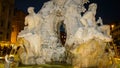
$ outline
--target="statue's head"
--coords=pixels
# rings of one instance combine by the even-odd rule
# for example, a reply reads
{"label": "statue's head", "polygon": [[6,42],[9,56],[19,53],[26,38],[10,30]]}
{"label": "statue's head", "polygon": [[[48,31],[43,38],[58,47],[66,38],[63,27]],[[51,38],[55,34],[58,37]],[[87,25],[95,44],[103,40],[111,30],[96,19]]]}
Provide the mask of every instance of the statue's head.
{"label": "statue's head", "polygon": [[97,8],[97,4],[95,3],[93,3],[89,5],[89,9],[87,10],[96,10]]}
{"label": "statue's head", "polygon": [[27,9],[28,13],[33,13],[34,11],[34,7],[28,7],[28,11]]}

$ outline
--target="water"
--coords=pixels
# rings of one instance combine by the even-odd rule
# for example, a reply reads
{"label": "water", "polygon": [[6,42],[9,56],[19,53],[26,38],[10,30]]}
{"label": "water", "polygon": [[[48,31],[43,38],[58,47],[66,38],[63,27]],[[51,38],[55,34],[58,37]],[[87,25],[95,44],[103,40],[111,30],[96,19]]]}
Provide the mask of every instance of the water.
{"label": "water", "polygon": [[[62,64],[56,63],[43,64],[39,65],[25,65],[19,64],[19,66],[18,66],[13,63],[9,66],[12,66],[9,68],[73,68],[72,65],[70,65],[63,63]],[[0,68],[6,68],[4,67],[5,63],[4,65],[5,61],[4,60],[0,60]],[[116,64],[116,68],[120,68],[120,60],[115,60],[118,62]],[[14,67],[14,65],[15,65],[15,66]]]}
{"label": "water", "polygon": [[[47,64],[35,65],[21,65],[21,63],[18,67],[16,66],[17,65],[13,66],[14,64],[13,62],[10,66],[10,68],[73,68],[71,65],[63,64]],[[4,65],[4,61],[0,62],[0,68],[5,68]]]}
{"label": "water", "polygon": [[70,65],[61,65],[51,64],[53,65],[49,64],[45,64],[41,65],[32,65],[20,66],[17,68],[74,68]]}

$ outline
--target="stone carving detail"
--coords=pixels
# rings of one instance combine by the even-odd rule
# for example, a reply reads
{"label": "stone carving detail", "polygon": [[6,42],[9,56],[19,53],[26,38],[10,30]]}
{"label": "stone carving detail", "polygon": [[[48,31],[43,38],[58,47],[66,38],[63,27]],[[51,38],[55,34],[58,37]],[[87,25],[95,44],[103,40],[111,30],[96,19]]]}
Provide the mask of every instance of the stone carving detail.
{"label": "stone carving detail", "polygon": [[[99,60],[102,59],[101,55],[105,55],[103,59],[108,58],[104,52],[105,52],[105,47],[107,43],[112,41],[112,39],[110,35],[110,29],[108,25],[103,25],[102,19],[100,17],[97,22],[95,18],[97,6],[95,3],[90,4],[88,10],[84,7],[84,4],[90,1],[87,0],[51,0],[47,2],[46,2],[37,14],[32,10],[34,9],[33,7],[29,7],[28,10],[29,14],[25,19],[25,25],[27,24],[29,25],[25,26],[25,29],[20,32],[18,36],[18,42],[22,41],[19,45],[21,46],[21,50],[19,51],[20,55],[21,61],[23,64],[44,64],[48,62],[59,61],[61,62],[62,61],[68,62],[73,64],[74,68],[86,67],[93,66],[97,65],[98,67],[100,63],[103,63]],[[62,44],[59,37],[60,37],[60,25],[62,23],[66,25],[64,25],[66,34],[67,34],[66,39],[65,45],[62,45]],[[90,63],[92,59],[93,60],[96,61],[92,64]],[[100,26],[96,25],[100,22]],[[84,13],[82,16],[81,13]],[[69,57],[74,56],[71,58]],[[70,55],[67,54],[70,53]],[[67,59],[64,58],[68,57],[67,58]],[[96,58],[96,59],[93,58],[97,57]],[[98,63],[96,62],[99,61]]]}

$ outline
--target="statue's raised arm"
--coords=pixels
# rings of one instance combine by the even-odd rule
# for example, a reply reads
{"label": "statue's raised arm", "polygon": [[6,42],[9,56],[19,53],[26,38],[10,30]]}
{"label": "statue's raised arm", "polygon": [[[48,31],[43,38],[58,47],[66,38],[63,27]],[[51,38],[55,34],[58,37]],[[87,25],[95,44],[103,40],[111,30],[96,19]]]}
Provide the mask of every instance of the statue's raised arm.
{"label": "statue's raised arm", "polygon": [[86,27],[91,26],[89,27],[96,26],[95,16],[96,14],[97,5],[94,3],[93,3],[89,5],[88,11],[85,12],[85,13],[80,20],[82,24]]}

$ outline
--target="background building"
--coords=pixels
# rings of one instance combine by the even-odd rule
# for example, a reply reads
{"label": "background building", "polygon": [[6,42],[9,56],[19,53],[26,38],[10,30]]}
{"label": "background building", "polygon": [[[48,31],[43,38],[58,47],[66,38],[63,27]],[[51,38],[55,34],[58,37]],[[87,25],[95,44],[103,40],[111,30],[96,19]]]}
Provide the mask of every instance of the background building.
{"label": "background building", "polygon": [[120,46],[120,22],[113,22],[115,23],[111,23],[111,33],[113,40],[114,38],[113,42],[118,46]]}
{"label": "background building", "polygon": [[26,15],[24,12],[16,9],[14,10],[14,14],[12,22],[12,26],[10,27],[12,27],[11,36],[11,42],[14,43],[16,42],[17,38],[19,32],[24,29],[24,19]]}
{"label": "background building", "polygon": [[0,0],[0,41],[10,41],[11,37],[11,25],[13,16],[14,8],[14,0]]}
{"label": "background building", "polygon": [[116,45],[116,49],[117,49],[119,56],[120,54],[120,21],[115,21],[117,22],[114,22],[110,24],[111,28],[111,33],[113,40],[114,44]]}

